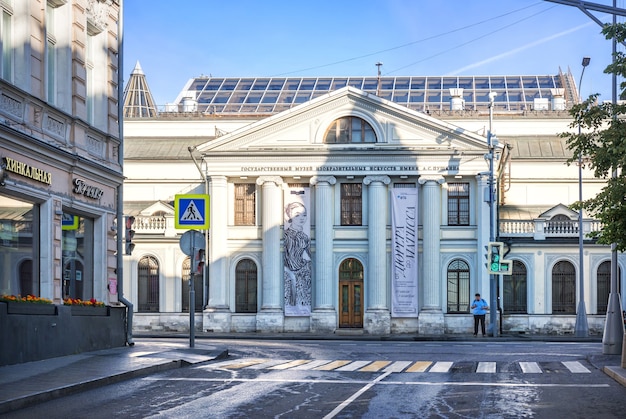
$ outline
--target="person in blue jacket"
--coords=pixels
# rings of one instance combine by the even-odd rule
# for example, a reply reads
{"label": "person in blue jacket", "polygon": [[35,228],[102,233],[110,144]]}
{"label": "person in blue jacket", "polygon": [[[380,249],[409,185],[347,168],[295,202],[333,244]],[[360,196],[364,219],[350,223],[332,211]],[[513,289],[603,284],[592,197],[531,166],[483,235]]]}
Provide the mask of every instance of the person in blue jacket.
{"label": "person in blue jacket", "polygon": [[472,303],[471,307],[474,318],[474,337],[476,337],[478,332],[478,328],[479,322],[481,325],[482,336],[485,337],[486,333],[485,328],[485,317],[489,307],[486,301],[482,299],[480,293],[475,293],[475,299]]}

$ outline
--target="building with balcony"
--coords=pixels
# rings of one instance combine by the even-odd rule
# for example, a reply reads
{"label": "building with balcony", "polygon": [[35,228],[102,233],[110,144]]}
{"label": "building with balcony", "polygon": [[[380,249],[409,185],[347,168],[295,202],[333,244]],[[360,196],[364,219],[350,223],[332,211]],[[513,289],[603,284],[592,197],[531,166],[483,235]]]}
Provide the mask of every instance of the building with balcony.
{"label": "building with balcony", "polygon": [[[135,218],[135,251],[124,261],[126,293],[136,306],[135,330],[189,330],[189,309],[195,310],[198,330],[235,332],[398,333],[440,334],[470,333],[472,324],[469,306],[475,292],[491,298],[486,256],[490,235],[490,208],[495,209],[495,240],[505,243],[505,258],[512,261],[512,275],[497,276],[498,325],[504,332],[573,334],[578,298],[579,265],[578,228],[587,233],[602,228],[595,220],[584,218],[582,227],[570,205],[578,200],[578,168],[564,163],[571,155],[559,133],[570,130],[568,109],[579,97],[571,74],[468,77],[430,77],[192,78],[173,103],[160,106],[153,104],[144,72],[137,65],[127,86],[125,100],[125,160],[124,213]],[[178,195],[210,195],[209,228],[206,238],[206,268],[194,280],[196,302],[190,302],[189,281],[192,260],[178,245],[185,230],[176,228],[188,208],[175,208]],[[586,237],[583,279],[591,333],[602,332],[608,296],[610,249]],[[584,169],[584,197],[594,196],[605,184]],[[489,205],[489,152],[494,152],[494,205]],[[489,130],[496,138],[491,150],[487,140]]]}

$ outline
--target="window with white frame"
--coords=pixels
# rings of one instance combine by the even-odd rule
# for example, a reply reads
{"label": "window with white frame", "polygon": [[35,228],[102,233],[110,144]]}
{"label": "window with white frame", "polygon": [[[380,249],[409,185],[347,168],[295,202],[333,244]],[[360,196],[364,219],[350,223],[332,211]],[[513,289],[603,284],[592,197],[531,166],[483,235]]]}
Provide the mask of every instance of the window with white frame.
{"label": "window with white frame", "polygon": [[45,25],[46,31],[46,45],[45,56],[46,78],[46,99],[49,104],[54,105],[56,104],[56,94],[57,88],[56,84],[57,72],[57,53],[56,22],[56,11],[54,5],[49,2],[46,5]]}
{"label": "window with white frame", "polygon": [[13,12],[10,0],[0,0],[0,10],[2,14],[0,21],[0,48],[2,55],[0,74],[3,79],[12,82],[13,80],[14,51],[13,40]]}

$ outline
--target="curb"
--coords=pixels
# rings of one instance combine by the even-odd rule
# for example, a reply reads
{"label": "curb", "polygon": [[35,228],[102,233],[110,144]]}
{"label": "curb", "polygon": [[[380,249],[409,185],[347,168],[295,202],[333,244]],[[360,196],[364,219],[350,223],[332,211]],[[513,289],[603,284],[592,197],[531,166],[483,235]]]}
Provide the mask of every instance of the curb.
{"label": "curb", "polygon": [[616,381],[623,386],[626,387],[626,369],[622,368],[618,366],[605,366],[603,369],[604,373]]}

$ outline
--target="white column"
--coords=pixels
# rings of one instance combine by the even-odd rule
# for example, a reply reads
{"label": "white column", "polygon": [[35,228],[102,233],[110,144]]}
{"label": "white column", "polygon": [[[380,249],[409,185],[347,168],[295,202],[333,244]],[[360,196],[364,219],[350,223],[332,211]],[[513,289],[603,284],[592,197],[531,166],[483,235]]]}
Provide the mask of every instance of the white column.
{"label": "white column", "polygon": [[333,187],[336,183],[336,178],[332,176],[316,176],[310,179],[310,184],[315,186],[315,224],[314,261],[315,265],[314,276],[314,305],[311,317],[311,331],[315,332],[335,330],[337,323],[337,313],[335,309],[335,302],[333,301],[335,276],[333,269]]}
{"label": "white column", "polygon": [[390,313],[388,305],[387,256],[386,230],[388,215],[388,203],[389,199],[387,186],[391,179],[387,176],[366,176],[363,181],[364,185],[368,186],[368,265],[365,288],[367,295],[367,308],[364,316],[365,326],[369,333],[380,334],[390,333]]}
{"label": "white column", "polygon": [[[227,241],[228,209],[227,176],[209,176],[209,194],[211,198],[210,213],[209,245],[207,259],[209,271],[208,280],[209,287],[208,296],[208,305],[203,314],[203,330],[226,332],[231,332],[231,314],[228,302],[229,279],[227,262]],[[223,205],[214,205],[219,202]]]}
{"label": "white column", "polygon": [[[211,199],[210,213],[209,248],[208,254],[209,276],[209,290],[208,309],[215,310],[228,310],[227,296],[228,282],[228,275],[226,262],[227,258],[227,237],[228,213],[226,209],[228,200],[227,193],[227,177],[223,176],[210,176],[209,192]],[[215,203],[221,203],[221,205],[215,205]]]}
{"label": "white column", "polygon": [[418,324],[420,334],[443,334],[445,329],[442,307],[442,300],[441,286],[443,281],[440,269],[440,237],[441,215],[441,185],[445,180],[440,176],[421,176],[418,181],[422,186],[422,208],[423,218],[422,263],[421,292],[423,304],[420,311]]}
{"label": "white column", "polygon": [[281,186],[283,182],[280,176],[261,176],[255,182],[262,186],[261,201],[261,224],[263,246],[262,261],[262,282],[261,309],[257,317],[257,331],[279,332],[283,331],[284,318],[282,310],[281,285],[283,278],[282,260],[280,250],[280,243],[282,219],[282,193]]}

